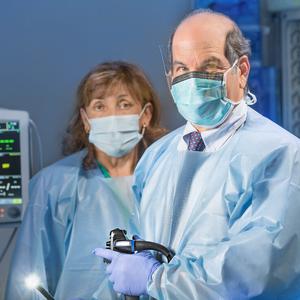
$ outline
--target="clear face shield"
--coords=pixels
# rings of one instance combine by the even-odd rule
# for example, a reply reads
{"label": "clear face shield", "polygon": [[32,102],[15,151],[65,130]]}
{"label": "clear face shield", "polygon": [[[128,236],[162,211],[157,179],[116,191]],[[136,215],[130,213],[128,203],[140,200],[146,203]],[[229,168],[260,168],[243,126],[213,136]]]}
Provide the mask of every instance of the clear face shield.
{"label": "clear face shield", "polygon": [[171,46],[160,46],[160,51],[169,88],[171,88],[174,83],[184,80],[184,75],[186,78],[196,76],[194,77],[221,80],[222,82],[223,76],[223,71],[217,69],[217,62],[211,61],[207,61],[201,62],[198,54],[201,50],[200,46],[192,44],[192,46],[182,43],[183,44],[172,45],[172,52],[171,50]]}
{"label": "clear face shield", "polygon": [[[231,101],[226,93],[230,87],[232,92],[236,87],[238,60],[237,58],[231,66],[223,62],[217,55],[208,55],[209,59],[203,58],[209,49],[195,43],[183,43],[172,45],[172,53],[169,47],[159,47],[163,62],[168,85],[175,103],[180,114],[187,120],[202,127],[213,128],[222,123],[227,117],[239,101]],[[255,96],[248,92],[243,98],[247,104],[252,104],[256,102]]]}
{"label": "clear face shield", "polygon": [[[227,98],[226,83],[227,78],[230,72],[233,71],[238,64],[238,59],[230,66],[224,66],[218,58],[205,60],[201,59],[199,55],[203,49],[200,44],[194,43],[192,44],[183,42],[172,46],[172,52],[171,49],[171,45],[159,47],[161,56],[168,85],[171,92],[174,85],[182,81],[192,78],[199,78],[197,85],[198,94],[201,98],[205,98],[207,101],[219,98]],[[253,105],[256,101],[256,97],[247,89],[245,92],[245,97],[244,99],[248,105]]]}

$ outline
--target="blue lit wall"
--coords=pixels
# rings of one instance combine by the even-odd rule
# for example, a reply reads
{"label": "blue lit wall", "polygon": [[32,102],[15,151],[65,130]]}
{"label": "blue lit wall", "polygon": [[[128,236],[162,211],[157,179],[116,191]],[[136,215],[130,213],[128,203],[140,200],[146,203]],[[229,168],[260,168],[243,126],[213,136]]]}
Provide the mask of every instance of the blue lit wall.
{"label": "blue lit wall", "polygon": [[258,102],[252,107],[258,111],[258,112],[278,123],[280,122],[278,105],[278,101],[276,95],[277,69],[273,66],[264,66],[262,59],[262,48],[263,28],[261,27],[260,4],[260,0],[195,0],[195,8],[208,8],[225,14],[232,18],[239,26],[245,35],[251,42],[252,55],[250,59],[251,67],[249,82],[250,90],[256,95]]}
{"label": "blue lit wall", "polygon": [[80,80],[95,64],[107,60],[127,60],[138,65],[145,70],[161,98],[162,106],[162,118],[165,126],[172,129],[177,127],[184,122],[178,113],[169,93],[159,50],[159,45],[166,42],[177,23],[191,10],[191,0],[156,0],[148,1],[132,0],[128,1],[112,0],[106,1],[92,0],[86,1],[78,0],[53,1],[30,0],[0,1],[0,38],[1,44],[0,67],[0,107],[12,109],[27,110],[37,125],[41,135],[44,152],[44,162],[47,166],[62,157],[61,152],[62,137],[73,110],[75,95],[75,91]]}

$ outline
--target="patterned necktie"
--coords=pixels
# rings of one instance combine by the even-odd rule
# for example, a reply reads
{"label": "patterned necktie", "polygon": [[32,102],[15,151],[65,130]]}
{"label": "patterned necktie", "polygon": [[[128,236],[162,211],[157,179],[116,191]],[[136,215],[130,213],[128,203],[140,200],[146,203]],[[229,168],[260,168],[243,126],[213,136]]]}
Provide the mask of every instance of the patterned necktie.
{"label": "patterned necktie", "polygon": [[193,151],[203,151],[205,149],[205,145],[200,132],[199,132],[196,131],[189,134],[188,146],[188,150]]}

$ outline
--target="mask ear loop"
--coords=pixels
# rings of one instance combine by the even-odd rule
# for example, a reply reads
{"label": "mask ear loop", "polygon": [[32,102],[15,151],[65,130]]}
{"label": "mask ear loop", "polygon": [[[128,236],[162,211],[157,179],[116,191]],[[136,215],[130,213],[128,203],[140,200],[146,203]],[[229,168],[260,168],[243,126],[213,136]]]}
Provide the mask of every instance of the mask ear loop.
{"label": "mask ear loop", "polygon": [[[249,88],[245,97],[245,100],[246,104],[250,106],[255,104],[257,101],[257,99],[255,95],[249,91]],[[231,68],[226,71],[224,74],[225,76],[225,73],[226,73],[236,65],[238,61],[238,59],[236,59]]]}
{"label": "mask ear loop", "polygon": [[[149,102],[145,104],[144,107],[139,115],[139,120],[143,114],[148,106],[150,106],[150,103]],[[147,124],[143,124],[142,127],[142,131],[141,133],[143,137],[147,126],[145,125]]]}
{"label": "mask ear loop", "polygon": [[226,83],[226,77],[229,72],[236,66],[239,60],[240,59],[236,59],[230,68],[224,72],[223,77],[223,85],[227,84]]}
{"label": "mask ear loop", "polygon": [[149,102],[145,104],[142,110],[139,115],[139,120],[143,114],[144,113],[146,108],[151,104]]}
{"label": "mask ear loop", "polygon": [[255,95],[248,90],[245,99],[246,104],[250,106],[255,104],[257,101],[257,99]]}
{"label": "mask ear loop", "polygon": [[[88,123],[90,124],[90,121],[86,112],[84,108],[82,108],[80,109],[81,115],[82,113],[85,117]],[[89,134],[88,130],[86,130],[87,132],[87,134]],[[85,124],[83,124],[84,126],[85,128]]]}

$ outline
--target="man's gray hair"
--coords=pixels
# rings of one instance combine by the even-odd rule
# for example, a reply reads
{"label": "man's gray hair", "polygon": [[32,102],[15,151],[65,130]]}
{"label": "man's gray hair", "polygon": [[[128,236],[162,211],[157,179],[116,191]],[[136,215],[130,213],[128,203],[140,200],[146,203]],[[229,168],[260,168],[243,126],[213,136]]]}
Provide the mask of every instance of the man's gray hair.
{"label": "man's gray hair", "polygon": [[225,56],[232,65],[235,61],[235,60],[244,55],[248,56],[249,58],[251,54],[250,41],[244,37],[241,31],[236,23],[231,19],[227,16],[221,13],[213,11],[209,9],[197,9],[188,14],[177,26],[173,32],[170,38],[168,47],[170,56],[170,63],[172,60],[172,46],[174,35],[178,27],[186,20],[191,17],[195,15],[204,14],[210,14],[224,17],[230,20],[233,25],[233,29],[229,31],[226,36],[225,45]]}

